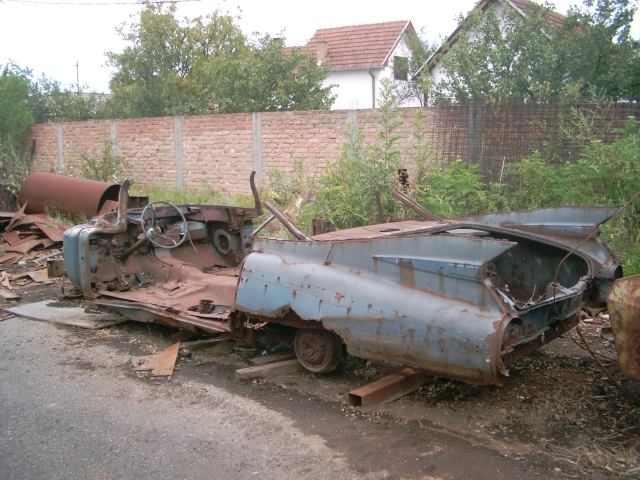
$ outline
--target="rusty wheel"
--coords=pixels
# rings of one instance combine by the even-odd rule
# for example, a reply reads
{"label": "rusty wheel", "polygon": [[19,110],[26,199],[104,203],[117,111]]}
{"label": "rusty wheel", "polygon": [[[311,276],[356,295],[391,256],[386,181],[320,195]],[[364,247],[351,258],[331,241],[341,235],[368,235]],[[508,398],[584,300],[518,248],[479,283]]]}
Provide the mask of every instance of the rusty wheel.
{"label": "rusty wheel", "polygon": [[342,356],[342,343],[339,336],[325,330],[298,329],[295,336],[294,343],[294,347],[297,359],[305,369],[313,372],[324,373],[334,370],[337,366]]}

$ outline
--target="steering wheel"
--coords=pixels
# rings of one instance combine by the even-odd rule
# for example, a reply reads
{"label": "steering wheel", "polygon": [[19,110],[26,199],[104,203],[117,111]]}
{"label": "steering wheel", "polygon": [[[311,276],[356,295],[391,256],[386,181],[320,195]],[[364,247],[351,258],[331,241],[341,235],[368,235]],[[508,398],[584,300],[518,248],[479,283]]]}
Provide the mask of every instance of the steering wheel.
{"label": "steering wheel", "polygon": [[[140,218],[140,225],[144,234],[152,245],[161,248],[172,249],[181,245],[187,237],[188,225],[184,216],[177,206],[167,201],[157,200],[146,205],[142,211]],[[153,207],[151,219],[145,220],[145,215],[148,208],[157,204],[164,204],[169,206],[179,215],[181,222],[180,227],[182,231],[180,240],[176,242],[174,239],[167,235],[163,235],[160,227],[156,225],[156,219]],[[161,238],[172,243],[172,245],[163,245],[155,241],[156,238]],[[150,222],[147,228],[147,222]]]}

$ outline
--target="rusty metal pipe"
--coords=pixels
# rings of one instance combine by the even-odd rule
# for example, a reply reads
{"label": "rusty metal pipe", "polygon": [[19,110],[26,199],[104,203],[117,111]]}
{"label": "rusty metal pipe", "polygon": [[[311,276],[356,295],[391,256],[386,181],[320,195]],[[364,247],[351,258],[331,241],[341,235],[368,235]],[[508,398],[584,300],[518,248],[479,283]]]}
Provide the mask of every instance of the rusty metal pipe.
{"label": "rusty metal pipe", "polygon": [[147,236],[143,234],[139,234],[142,236],[137,241],[126,250],[117,256],[117,259],[122,262],[126,261],[126,260],[130,255],[148,242],[149,240]]}
{"label": "rusty metal pipe", "polygon": [[257,211],[256,216],[263,214],[262,205],[255,183],[255,178],[256,172],[252,170],[250,177],[250,186],[254,199],[255,207]]}
{"label": "rusty metal pipe", "polygon": [[126,218],[128,199],[128,191],[130,184],[129,180],[125,180],[122,184],[120,190],[119,195],[117,217],[115,223],[111,225],[102,226],[100,233],[105,234],[119,234],[127,231],[127,222]]}
{"label": "rusty metal pipe", "polygon": [[276,218],[299,240],[310,242],[313,240],[305,234],[287,217],[278,209],[269,202],[264,202],[265,207],[270,211],[275,218]]}
{"label": "rusty metal pipe", "polygon": [[276,218],[274,215],[272,215],[268,218],[259,226],[252,232],[252,236],[254,236],[256,235],[272,221]]}
{"label": "rusty metal pipe", "polygon": [[75,218],[83,216],[91,218],[97,215],[106,201],[118,201],[120,185],[115,184],[40,172],[34,172],[25,179],[21,186],[18,199],[20,205],[26,204],[25,214],[45,213],[45,209],[51,209],[65,215],[69,215]]}
{"label": "rusty metal pipe", "polygon": [[399,191],[395,190],[392,193],[393,197],[404,204],[410,208],[416,213],[426,220],[431,221],[442,221],[440,219],[429,212],[411,198]]}

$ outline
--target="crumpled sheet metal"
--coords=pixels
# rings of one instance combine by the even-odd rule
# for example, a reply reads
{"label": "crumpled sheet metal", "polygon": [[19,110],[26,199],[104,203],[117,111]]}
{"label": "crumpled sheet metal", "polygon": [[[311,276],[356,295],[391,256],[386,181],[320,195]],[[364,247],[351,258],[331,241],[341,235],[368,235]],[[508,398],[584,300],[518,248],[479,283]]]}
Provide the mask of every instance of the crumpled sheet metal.
{"label": "crumpled sheet metal", "polygon": [[[478,384],[500,384],[502,375],[508,375],[507,365],[574,327],[580,310],[589,296],[594,272],[609,281],[618,267],[616,260],[598,240],[564,259],[557,278],[561,285],[553,286],[556,267],[572,248],[573,239],[585,238],[599,224],[615,213],[615,209],[576,209],[568,207],[475,218],[420,222],[413,220],[364,227],[314,236],[312,242],[297,242],[260,238],[255,239],[253,251],[244,261],[233,309],[256,319],[310,328],[317,322],[341,336],[351,354],[358,357],[421,369],[437,375]],[[569,236],[524,232],[513,225],[518,221],[531,225],[576,226]]]}
{"label": "crumpled sheet metal", "polygon": [[[342,337],[350,353],[358,357],[419,368],[438,375],[478,384],[500,383],[500,373],[507,373],[501,359],[505,329],[515,317],[526,326],[530,320],[537,330],[548,328],[544,323],[552,320],[551,302],[544,303],[545,315],[533,314],[528,318],[529,311],[518,311],[496,295],[490,282],[479,275],[489,262],[511,250],[517,244],[501,240],[448,236],[422,236],[416,237],[317,243],[256,239],[253,253],[245,260],[233,308],[252,316],[277,319],[292,310],[303,320],[318,321]],[[563,306],[564,313],[572,316],[578,313],[581,303]],[[581,295],[580,289],[566,296],[565,302]],[[515,340],[531,340],[524,336]]]}
{"label": "crumpled sheet metal", "polygon": [[154,355],[139,357],[134,357],[130,359],[131,363],[134,367],[134,372],[141,374],[148,374],[153,377],[164,376],[171,378],[173,373],[179,352],[180,342],[177,342],[161,352]]}

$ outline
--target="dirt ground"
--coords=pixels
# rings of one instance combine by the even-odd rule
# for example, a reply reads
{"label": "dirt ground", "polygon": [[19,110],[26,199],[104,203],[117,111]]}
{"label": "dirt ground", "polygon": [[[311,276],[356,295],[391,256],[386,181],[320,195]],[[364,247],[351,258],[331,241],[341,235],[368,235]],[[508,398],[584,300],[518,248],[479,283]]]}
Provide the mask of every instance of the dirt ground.
{"label": "dirt ground", "polygon": [[[249,366],[249,359],[275,343],[272,337],[257,334],[257,351],[237,351],[216,356],[202,349],[179,357],[172,380],[140,379],[158,389],[158,395],[170,395],[171,387],[195,380],[214,383],[285,413],[296,421],[301,428],[322,436],[330,447],[341,448],[353,469],[363,473],[383,470],[395,473],[387,478],[431,478],[428,466],[416,468],[414,457],[443,449],[451,443],[490,452],[486,459],[506,458],[511,468],[528,475],[582,478],[640,477],[640,407],[618,390],[586,351],[578,345],[576,332],[571,332],[512,365],[503,386],[475,386],[439,378],[411,394],[376,411],[364,414],[346,405],[347,393],[398,370],[349,357],[333,373],[320,375],[308,372],[284,377],[238,383],[234,379],[235,369]],[[173,343],[170,337],[176,331],[162,326],[130,322],[95,332],[68,327],[70,341],[107,345],[118,351],[137,356],[158,352]],[[619,383],[640,398],[640,381],[619,375],[615,345],[600,338],[600,328],[608,326],[607,318],[602,316],[583,321],[581,328],[593,348]],[[56,279],[51,285],[31,284],[16,288],[21,297],[19,301],[4,301],[1,307],[59,298],[63,279]],[[431,452],[420,449],[428,438]],[[29,267],[8,267],[9,273]],[[122,366],[128,375],[134,376],[129,366]],[[195,394],[189,402],[203,401]]]}

